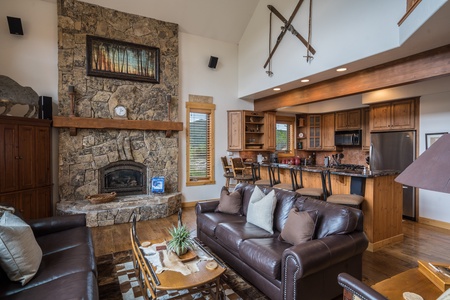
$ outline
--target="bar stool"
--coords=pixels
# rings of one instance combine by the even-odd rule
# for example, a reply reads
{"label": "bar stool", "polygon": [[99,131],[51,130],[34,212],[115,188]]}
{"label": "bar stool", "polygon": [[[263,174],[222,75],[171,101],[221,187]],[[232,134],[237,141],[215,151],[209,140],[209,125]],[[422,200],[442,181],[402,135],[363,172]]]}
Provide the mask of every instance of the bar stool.
{"label": "bar stool", "polygon": [[330,171],[325,169],[322,174],[322,180],[324,192],[324,200],[331,203],[343,205],[360,209],[364,200],[365,177],[356,177],[352,176],[351,179],[350,190],[350,194],[332,194]]}
{"label": "bar stool", "polygon": [[[238,183],[243,182],[249,182],[253,183],[254,179],[251,168],[247,168],[243,162],[242,158],[238,157],[239,158],[232,158],[231,163],[234,176],[234,178]],[[250,169],[250,174],[248,173],[249,171]]]}
{"label": "bar stool", "polygon": [[254,183],[255,185],[264,186],[271,186],[270,176],[270,172],[268,172],[269,174],[269,179],[261,179],[260,172],[260,164],[258,163],[252,163],[252,170],[254,179]]}
{"label": "bar stool", "polygon": [[[302,170],[301,166],[297,166],[292,168],[291,169],[291,176],[294,187],[295,192],[303,196],[305,196],[319,199],[323,199],[324,197],[324,191],[323,187],[321,188],[304,187],[303,183]],[[320,177],[322,178],[322,173]]]}
{"label": "bar stool", "polygon": [[228,164],[228,160],[226,156],[222,156],[221,159],[222,164],[224,173],[223,176],[224,176],[226,180],[225,185],[228,189],[230,184],[230,179],[232,179],[234,178],[234,174],[232,168],[232,166]]}
{"label": "bar stool", "polygon": [[269,168],[269,175],[270,179],[271,187],[281,189],[292,191],[294,190],[294,187],[292,183],[281,183],[280,176],[279,165],[277,164],[270,164],[268,168]]}

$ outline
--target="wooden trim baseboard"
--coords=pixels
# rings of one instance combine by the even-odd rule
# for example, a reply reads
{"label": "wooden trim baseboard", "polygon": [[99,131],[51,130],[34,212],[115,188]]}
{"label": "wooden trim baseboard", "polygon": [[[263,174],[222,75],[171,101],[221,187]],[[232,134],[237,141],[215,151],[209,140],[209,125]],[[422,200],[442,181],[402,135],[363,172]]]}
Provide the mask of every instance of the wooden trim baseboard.
{"label": "wooden trim baseboard", "polygon": [[425,218],[420,216],[418,222],[422,224],[424,224],[436,227],[450,230],[450,223],[445,222],[431,219]]}
{"label": "wooden trim baseboard", "polygon": [[188,202],[182,202],[181,205],[182,208],[186,208],[195,207],[198,202],[211,201],[215,201],[219,200],[218,197],[217,199],[213,199],[203,200]]}
{"label": "wooden trim baseboard", "polygon": [[373,243],[369,243],[367,250],[367,251],[371,252],[375,252],[380,249],[387,245],[403,241],[404,235],[402,234],[398,234],[400,235],[395,236]]}

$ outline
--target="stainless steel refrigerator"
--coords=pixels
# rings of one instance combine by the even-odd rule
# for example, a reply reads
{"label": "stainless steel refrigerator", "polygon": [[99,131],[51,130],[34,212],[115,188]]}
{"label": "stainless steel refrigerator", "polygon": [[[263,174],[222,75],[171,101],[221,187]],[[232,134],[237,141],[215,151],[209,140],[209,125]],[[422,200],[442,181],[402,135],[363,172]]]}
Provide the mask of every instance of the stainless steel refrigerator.
{"label": "stainless steel refrigerator", "polygon": [[[371,133],[370,164],[371,170],[397,170],[402,171],[414,161],[415,157],[415,143],[416,131],[403,131],[401,132],[395,132]],[[403,186],[403,217],[410,219],[415,220],[415,195],[414,188],[406,186]]]}

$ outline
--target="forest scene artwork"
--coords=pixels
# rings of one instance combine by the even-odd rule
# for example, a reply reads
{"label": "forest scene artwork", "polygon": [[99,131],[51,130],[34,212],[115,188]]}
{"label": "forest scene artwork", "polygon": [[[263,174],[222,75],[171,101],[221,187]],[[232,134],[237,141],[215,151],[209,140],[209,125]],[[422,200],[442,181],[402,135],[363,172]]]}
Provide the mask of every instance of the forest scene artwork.
{"label": "forest scene artwork", "polygon": [[92,76],[105,77],[119,79],[148,82],[155,83],[159,83],[159,48],[119,41],[87,35],[86,40],[87,62],[87,75]]}

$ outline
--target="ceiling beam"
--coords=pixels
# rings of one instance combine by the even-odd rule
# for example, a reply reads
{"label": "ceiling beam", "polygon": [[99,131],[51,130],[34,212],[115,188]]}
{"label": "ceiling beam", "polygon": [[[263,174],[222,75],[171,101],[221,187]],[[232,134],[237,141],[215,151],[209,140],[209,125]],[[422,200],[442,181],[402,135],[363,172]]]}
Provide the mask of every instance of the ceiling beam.
{"label": "ceiling beam", "polygon": [[254,101],[254,107],[255,111],[268,111],[284,107],[288,107],[348,96],[412,83],[442,76],[450,74],[450,45],[441,47],[366,69],[292,90],[282,93],[258,99]]}

